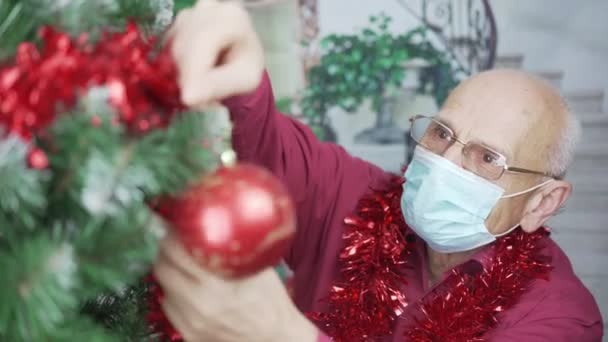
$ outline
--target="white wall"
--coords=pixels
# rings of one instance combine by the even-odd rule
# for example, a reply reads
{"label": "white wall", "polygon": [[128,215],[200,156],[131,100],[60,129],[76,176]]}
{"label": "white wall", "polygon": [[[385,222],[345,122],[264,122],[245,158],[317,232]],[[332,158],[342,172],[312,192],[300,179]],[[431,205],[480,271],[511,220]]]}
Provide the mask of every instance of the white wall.
{"label": "white wall", "polygon": [[[412,27],[418,23],[400,6],[396,0],[319,0],[319,15],[321,36],[336,32],[341,33],[350,33],[368,24],[369,16],[384,12],[395,19],[394,26],[394,30],[404,30]],[[411,2],[413,1],[405,0]]]}

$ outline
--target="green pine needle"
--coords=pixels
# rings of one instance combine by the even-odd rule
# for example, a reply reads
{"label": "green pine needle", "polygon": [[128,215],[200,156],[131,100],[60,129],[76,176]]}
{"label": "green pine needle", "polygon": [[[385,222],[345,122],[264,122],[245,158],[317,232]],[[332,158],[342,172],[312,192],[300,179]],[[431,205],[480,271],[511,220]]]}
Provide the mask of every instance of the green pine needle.
{"label": "green pine needle", "polygon": [[10,243],[7,249],[0,250],[0,267],[3,273],[3,280],[0,284],[0,334],[7,341],[37,341],[48,333],[56,330],[68,314],[77,308],[78,302],[72,291],[79,285],[76,276],[76,270],[77,266],[73,249],[70,244],[53,239],[47,234],[40,235],[14,243]]}
{"label": "green pine needle", "polygon": [[0,61],[7,59],[15,52],[18,44],[24,41],[32,41],[35,37],[37,28],[47,21],[43,13],[36,9],[45,8],[41,5],[40,0],[2,0],[0,3]]}
{"label": "green pine needle", "polygon": [[152,196],[179,192],[188,184],[198,180],[202,174],[215,166],[213,154],[207,149],[203,147],[203,143],[209,136],[205,129],[205,119],[213,114],[184,113],[177,117],[166,131],[151,132],[137,143],[134,155],[136,161],[152,172],[159,185],[159,192],[148,194]]}
{"label": "green pine needle", "polygon": [[121,147],[123,131],[120,127],[111,124],[111,116],[102,112],[97,115],[101,120],[101,125],[92,125],[92,115],[82,109],[60,116],[51,129],[51,136],[56,137],[50,141],[40,141],[41,145],[51,152],[49,156],[50,164],[53,174],[50,183],[48,216],[63,222],[73,221],[85,223],[88,218],[88,214],[82,204],[82,190],[86,182],[88,162],[92,155],[100,155],[110,159],[117,154]]}
{"label": "green pine needle", "polygon": [[28,167],[26,162],[28,147],[19,137],[9,136],[0,140],[0,227],[4,227],[0,231],[0,237],[4,234],[18,234],[35,230],[41,226],[41,218],[46,207],[46,182],[48,178],[46,173]]}
{"label": "green pine needle", "polygon": [[83,307],[82,312],[107,328],[112,330],[126,341],[142,341],[149,337],[151,332],[148,325],[142,318],[146,316],[148,304],[147,300],[148,288],[146,281],[141,281],[136,285],[129,287],[120,294],[110,293],[99,294],[96,299],[89,302]]}
{"label": "green pine needle", "polygon": [[186,8],[192,7],[196,2],[196,0],[174,0],[174,12],[176,13]]}
{"label": "green pine needle", "polygon": [[0,61],[8,59],[14,54],[18,45],[25,41],[36,41],[38,29],[44,25],[50,25],[75,36],[86,31],[91,39],[98,37],[103,31],[122,30],[127,21],[133,21],[137,23],[147,32],[153,32],[157,12],[159,11],[159,1],[141,0],[117,0],[111,1],[83,0],[58,1],[54,0],[1,0],[0,5]]}
{"label": "green pine needle", "polygon": [[79,289],[83,296],[88,298],[104,291],[120,291],[132,284],[149,270],[150,265],[156,256],[157,248],[157,237],[153,230],[152,224],[153,220],[152,214],[145,204],[140,203],[124,209],[113,217],[106,216],[92,219],[87,226],[83,227],[75,243],[75,247],[79,262],[79,273],[83,285]]}
{"label": "green pine needle", "polygon": [[107,342],[126,341],[123,336],[106,329],[102,326],[98,325],[95,321],[88,317],[74,314],[63,322],[57,329],[49,333],[41,339],[41,341],[54,342],[70,342],[75,341],[98,342]]}

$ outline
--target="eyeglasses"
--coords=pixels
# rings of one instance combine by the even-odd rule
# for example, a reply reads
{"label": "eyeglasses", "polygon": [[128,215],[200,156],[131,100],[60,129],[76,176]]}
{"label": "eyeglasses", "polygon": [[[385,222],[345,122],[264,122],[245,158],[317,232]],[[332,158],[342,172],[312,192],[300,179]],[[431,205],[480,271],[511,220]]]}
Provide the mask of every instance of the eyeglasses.
{"label": "eyeglasses", "polygon": [[546,172],[537,171],[516,167],[508,166],[506,157],[490,148],[481,144],[473,142],[464,142],[458,139],[452,129],[435,119],[427,116],[417,115],[410,119],[411,124],[410,135],[415,142],[435,154],[442,155],[456,142],[463,145],[462,152],[462,160],[463,168],[474,173],[479,176],[488,180],[497,180],[506,172],[515,173],[540,175],[552,178],[557,178]]}

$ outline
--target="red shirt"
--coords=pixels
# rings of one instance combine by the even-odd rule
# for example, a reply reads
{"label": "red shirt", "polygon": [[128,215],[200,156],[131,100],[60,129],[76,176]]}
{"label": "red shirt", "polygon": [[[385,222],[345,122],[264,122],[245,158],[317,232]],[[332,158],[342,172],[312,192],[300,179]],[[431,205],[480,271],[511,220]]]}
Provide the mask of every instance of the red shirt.
{"label": "red shirt", "polygon": [[[294,274],[294,302],[302,312],[324,311],[325,307],[321,299],[327,296],[339,269],[338,256],[342,246],[343,218],[353,213],[360,198],[371,188],[382,188],[391,176],[377,167],[350,155],[339,145],[319,142],[309,128],[297,121],[278,112],[275,106],[269,79],[266,74],[259,88],[252,94],[229,99],[226,103],[230,110],[234,125],[233,136],[233,145],[241,161],[253,162],[269,169],[286,184],[296,203],[298,223],[295,241],[286,259]],[[553,341],[601,341],[603,333],[603,321],[597,305],[591,294],[576,276],[566,255],[551,239],[545,252],[552,257],[553,270],[550,275],[550,281],[535,280],[530,289],[514,307],[499,315],[500,324],[491,332],[491,341]],[[410,304],[422,298],[429,292],[426,250],[423,241],[419,241],[417,251],[411,255],[410,265],[415,266],[407,273],[408,283],[404,290]],[[466,263],[478,263],[483,265],[488,248],[484,248]],[[384,341],[403,341],[403,326],[397,325],[392,336]],[[408,309],[415,310],[416,305],[410,305],[402,315],[413,315]]]}

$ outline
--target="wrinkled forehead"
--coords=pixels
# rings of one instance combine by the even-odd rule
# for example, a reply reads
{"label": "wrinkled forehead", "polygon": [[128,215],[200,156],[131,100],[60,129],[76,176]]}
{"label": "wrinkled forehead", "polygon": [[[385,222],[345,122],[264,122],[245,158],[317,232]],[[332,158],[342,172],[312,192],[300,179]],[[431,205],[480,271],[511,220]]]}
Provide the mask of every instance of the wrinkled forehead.
{"label": "wrinkled forehead", "polygon": [[505,155],[509,161],[515,161],[519,159],[527,160],[526,151],[534,146],[538,146],[545,137],[532,133],[542,125],[543,111],[538,104],[543,104],[531,90],[511,87],[510,85],[496,84],[489,82],[473,82],[465,83],[457,88],[450,96],[436,117],[451,128],[460,140],[467,142],[472,141],[481,143]]}

